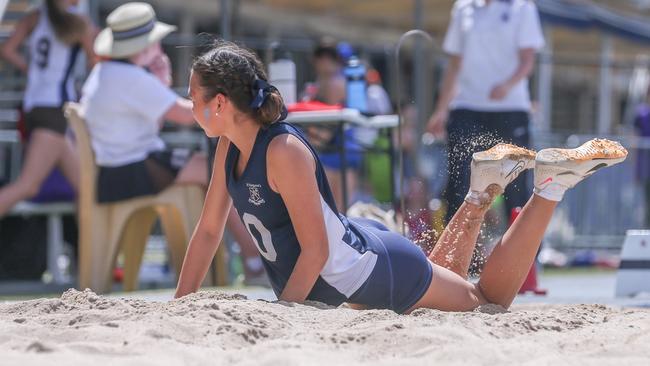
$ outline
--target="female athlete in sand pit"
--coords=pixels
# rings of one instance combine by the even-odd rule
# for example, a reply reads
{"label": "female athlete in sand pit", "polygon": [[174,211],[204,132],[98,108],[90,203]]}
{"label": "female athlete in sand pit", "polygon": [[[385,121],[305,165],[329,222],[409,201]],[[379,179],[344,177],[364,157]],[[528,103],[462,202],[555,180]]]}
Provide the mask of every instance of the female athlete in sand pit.
{"label": "female athlete in sand pit", "polygon": [[[566,190],[601,168],[623,161],[628,153],[617,143],[604,140],[593,140],[574,150],[548,149],[537,153],[510,145],[502,144],[474,155],[471,174],[471,187],[466,199],[445,230],[428,258],[419,247],[400,235],[371,220],[348,218],[338,213],[321,164],[315,152],[298,129],[282,121],[285,113],[280,93],[266,82],[267,78],[260,60],[250,51],[233,44],[222,42],[196,59],[192,67],[190,94],[193,100],[195,117],[208,136],[221,136],[216,152],[213,174],[202,215],[189,244],[175,297],[179,297],[198,290],[221,239],[227,214],[233,203],[260,251],[275,293],[281,300],[299,302],[314,300],[333,305],[348,302],[356,308],[384,308],[407,314],[415,308],[431,308],[448,311],[467,311],[487,302],[509,307],[531,265],[554,210]],[[483,218],[494,197],[521,172],[535,166],[535,191],[517,219],[494,249],[477,284],[467,281],[468,267]]]}

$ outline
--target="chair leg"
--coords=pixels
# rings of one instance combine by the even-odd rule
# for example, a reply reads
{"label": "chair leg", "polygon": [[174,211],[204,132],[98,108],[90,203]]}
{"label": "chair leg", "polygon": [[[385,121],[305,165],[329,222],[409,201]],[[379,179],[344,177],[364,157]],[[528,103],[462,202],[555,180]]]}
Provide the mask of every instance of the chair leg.
{"label": "chair leg", "polygon": [[94,212],[90,213],[86,216],[79,216],[79,243],[78,266],[78,287],[82,290],[88,288],[98,291],[96,278],[104,273],[100,275],[95,264],[103,258],[108,256],[107,248],[108,234],[108,219],[106,210],[99,209]]}
{"label": "chair leg", "polygon": [[138,285],[138,278],[143,256],[148,238],[151,232],[151,229],[157,217],[157,212],[152,208],[146,208],[134,212],[128,221],[125,227],[120,240],[120,248],[124,256],[124,272],[123,285],[124,291],[133,291],[137,289]]}
{"label": "chair leg", "polygon": [[[126,223],[131,214],[131,210],[123,210],[117,211],[114,207],[109,214],[109,218],[102,230],[97,230],[94,234],[95,240],[93,244],[95,252],[93,257],[92,284],[92,289],[98,293],[106,293],[111,291],[112,287],[112,273],[120,247],[120,241]],[[102,248],[101,252],[96,248]]]}
{"label": "chair leg", "polygon": [[179,276],[189,239],[188,231],[185,227],[185,224],[181,213],[178,208],[168,205],[161,205],[156,208],[161,220],[162,225],[170,253],[171,261],[178,277]]}
{"label": "chair leg", "polygon": [[98,208],[87,217],[80,218],[79,259],[79,289],[89,288],[99,294],[110,292],[112,285],[112,275],[111,271],[114,265],[118,247],[119,231],[115,230],[116,225],[122,225],[121,220],[116,220],[110,208]]}
{"label": "chair leg", "polygon": [[[92,275],[90,288],[98,294],[107,293],[112,290],[112,270],[114,267],[119,245],[119,232],[111,232],[110,229],[105,231],[106,235],[100,235],[105,230],[98,230],[94,232],[94,248],[92,268]],[[97,250],[99,246],[105,246],[102,251]]]}

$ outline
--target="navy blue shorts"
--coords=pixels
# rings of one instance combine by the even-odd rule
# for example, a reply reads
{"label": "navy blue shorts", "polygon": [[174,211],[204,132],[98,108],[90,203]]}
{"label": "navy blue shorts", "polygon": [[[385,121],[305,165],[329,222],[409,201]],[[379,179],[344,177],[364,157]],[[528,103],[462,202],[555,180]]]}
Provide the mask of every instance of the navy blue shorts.
{"label": "navy blue shorts", "polygon": [[432,279],[432,268],[428,259],[420,247],[404,237],[388,229],[380,223],[372,220],[359,218],[350,218],[351,228],[367,239],[368,243],[372,242],[378,256],[377,262],[373,271],[364,284],[349,298],[349,302],[364,305],[374,309],[390,309],[401,314],[408,310],[420,300],[430,286]]}

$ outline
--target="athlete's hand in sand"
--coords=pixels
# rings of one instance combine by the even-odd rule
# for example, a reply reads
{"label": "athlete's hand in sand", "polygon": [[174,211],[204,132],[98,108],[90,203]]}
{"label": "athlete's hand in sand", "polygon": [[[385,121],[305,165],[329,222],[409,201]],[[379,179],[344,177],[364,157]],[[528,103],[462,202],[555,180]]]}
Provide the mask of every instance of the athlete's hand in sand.
{"label": "athlete's hand in sand", "polygon": [[429,120],[426,127],[427,132],[431,133],[437,138],[443,138],[445,135],[445,127],[448,117],[448,109],[437,109],[433,114]]}

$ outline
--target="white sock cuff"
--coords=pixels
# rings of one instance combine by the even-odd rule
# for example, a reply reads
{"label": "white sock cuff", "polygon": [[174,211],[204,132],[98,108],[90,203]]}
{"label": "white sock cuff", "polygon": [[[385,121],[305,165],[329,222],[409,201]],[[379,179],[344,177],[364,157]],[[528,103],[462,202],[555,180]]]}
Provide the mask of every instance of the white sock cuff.
{"label": "white sock cuff", "polygon": [[471,204],[478,206],[482,206],[487,203],[491,202],[491,198],[489,194],[485,192],[479,192],[474,190],[470,190],[466,196],[465,201]]}
{"label": "white sock cuff", "polygon": [[535,187],[534,189],[534,193],[543,198],[553,201],[560,202],[562,199],[567,189],[555,183],[551,183],[542,189]]}

